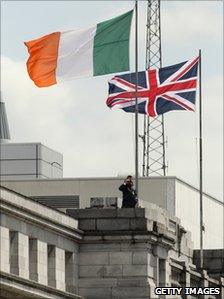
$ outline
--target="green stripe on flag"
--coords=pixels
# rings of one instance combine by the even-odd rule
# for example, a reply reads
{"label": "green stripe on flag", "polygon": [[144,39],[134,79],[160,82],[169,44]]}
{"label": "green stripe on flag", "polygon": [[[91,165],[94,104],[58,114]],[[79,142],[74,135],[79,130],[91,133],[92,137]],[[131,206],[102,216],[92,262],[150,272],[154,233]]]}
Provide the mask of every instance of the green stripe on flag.
{"label": "green stripe on flag", "polygon": [[94,38],[93,53],[93,74],[94,76],[112,73],[124,71],[129,71],[129,48],[130,30],[133,11],[132,10],[122,15],[107,21],[97,24],[96,34]]}

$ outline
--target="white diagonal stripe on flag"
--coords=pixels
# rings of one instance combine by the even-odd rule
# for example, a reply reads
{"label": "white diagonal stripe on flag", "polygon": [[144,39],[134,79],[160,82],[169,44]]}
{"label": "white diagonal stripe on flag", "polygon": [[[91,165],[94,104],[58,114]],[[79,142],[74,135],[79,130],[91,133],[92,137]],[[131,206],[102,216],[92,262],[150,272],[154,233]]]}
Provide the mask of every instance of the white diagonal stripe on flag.
{"label": "white diagonal stripe on flag", "polygon": [[188,71],[188,67],[195,61],[195,65],[196,64],[198,60],[198,56],[197,58],[194,58],[186,62],[179,70],[169,77],[162,83],[165,84],[172,81],[174,79],[183,72],[186,71],[186,72]]}

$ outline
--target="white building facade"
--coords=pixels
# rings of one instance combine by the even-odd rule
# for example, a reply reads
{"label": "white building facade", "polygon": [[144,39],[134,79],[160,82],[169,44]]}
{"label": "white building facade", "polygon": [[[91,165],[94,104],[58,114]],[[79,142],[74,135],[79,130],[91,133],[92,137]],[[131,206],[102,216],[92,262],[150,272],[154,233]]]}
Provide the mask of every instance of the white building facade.
{"label": "white building facade", "polygon": [[[96,198],[117,198],[119,203],[122,195],[118,188],[123,181],[123,178],[115,177],[113,178],[68,178],[44,180],[43,179],[29,180],[3,181],[0,183],[4,186],[17,192],[27,195],[47,204],[51,205],[51,201],[59,201],[58,208],[63,211],[70,207],[84,208],[89,207],[92,200]],[[199,193],[198,189],[175,177],[145,177],[139,179],[139,191],[140,205],[146,207],[147,203],[151,203],[167,210],[171,215],[175,215],[180,219],[182,224],[187,230],[191,232],[195,250],[199,248],[200,234]],[[204,249],[223,249],[223,215],[224,207],[223,203],[211,196],[204,193],[203,198],[204,222],[205,229],[204,236]]]}
{"label": "white building facade", "polygon": [[45,146],[40,143],[13,143],[9,142],[7,143],[0,143],[0,180],[34,179],[39,178],[47,179],[48,178],[62,178],[63,174],[63,155]]}

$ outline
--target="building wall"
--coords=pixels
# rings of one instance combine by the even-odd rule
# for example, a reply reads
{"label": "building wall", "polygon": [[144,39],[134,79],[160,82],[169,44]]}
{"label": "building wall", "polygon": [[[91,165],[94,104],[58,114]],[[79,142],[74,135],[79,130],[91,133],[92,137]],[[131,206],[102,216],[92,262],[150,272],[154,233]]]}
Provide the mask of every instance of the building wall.
{"label": "building wall", "polygon": [[[148,203],[152,203],[163,208],[180,218],[184,225],[192,234],[195,248],[199,248],[199,193],[197,189],[174,177],[152,177],[148,178],[139,178],[139,191],[140,205],[144,207]],[[80,204],[80,208],[90,207],[90,197],[114,197],[121,198],[122,194],[118,189],[119,185],[123,182],[123,178],[76,178],[72,179],[67,178],[51,180],[9,181],[2,182],[3,185],[16,191],[29,196],[34,196],[75,195],[79,196]],[[204,239],[204,245],[206,249],[219,248],[223,248],[223,205],[212,197],[204,194],[204,220],[206,229]]]}
{"label": "building wall", "polygon": [[[70,178],[72,179],[67,178],[52,180],[28,180],[30,181],[21,180],[11,182],[6,180],[1,182],[2,185],[28,196],[40,196],[47,195],[45,196],[56,195],[80,195],[80,208],[90,207],[90,197],[115,197],[122,198],[122,193],[117,189],[123,182],[124,178],[117,178]],[[143,201],[154,203],[163,208],[167,208],[167,188],[168,182],[173,181],[173,179],[160,178],[140,178],[139,183],[139,199]],[[174,189],[172,189],[172,195],[169,191],[170,200],[174,200]]]}
{"label": "building wall", "polygon": [[1,165],[0,172],[0,176],[1,180],[5,179],[9,180],[22,179],[49,178],[61,178],[63,174],[63,156],[59,153],[53,150],[46,147],[39,143],[0,143],[0,161]]}
{"label": "building wall", "polygon": [[[175,215],[180,218],[183,225],[187,230],[191,231],[193,242],[194,240],[194,248],[196,249],[200,248],[200,199],[199,192],[193,188],[182,182],[177,180],[176,182],[175,207]],[[207,195],[203,195],[203,222],[205,227],[204,238],[203,237],[204,244],[204,248],[209,249],[222,249],[224,240],[223,241],[223,236],[224,223],[223,218],[224,206],[219,202],[212,198]]]}
{"label": "building wall", "polygon": [[[221,268],[219,270],[219,276],[213,277],[209,276],[207,271],[198,271],[192,260],[193,253],[190,235],[182,226],[178,218],[170,215],[170,213],[153,204],[148,204],[148,208],[124,209],[75,209],[68,210],[68,214],[79,220],[79,228],[85,232],[85,236],[83,241],[79,248],[79,280],[78,284],[79,294],[87,298],[107,299],[116,298],[128,299],[132,298],[139,299],[159,298],[168,299],[177,299],[184,298],[189,299],[198,298],[198,296],[185,295],[185,296],[172,295],[162,296],[155,294],[155,287],[188,287],[192,286],[203,287],[219,287],[222,293],[217,296],[199,296],[205,299],[223,298],[223,285],[224,281],[220,278],[223,274]],[[214,262],[215,270],[218,263]]]}
{"label": "building wall", "polygon": [[[216,272],[216,277],[208,275],[208,271],[198,271],[193,262],[193,253],[190,233],[183,228],[179,219],[157,205],[148,203],[147,208],[125,209],[72,209],[67,211],[67,215],[58,211],[40,204],[24,196],[0,186],[0,208],[1,212],[0,233],[0,276],[1,298],[6,299],[30,299],[34,293],[37,298],[61,299],[71,298],[78,299],[147,299],[151,298],[180,299],[180,296],[159,296],[154,294],[155,286],[177,287],[175,286],[219,287],[222,293],[218,296],[209,296],[209,299],[222,299],[224,294],[224,283],[223,272],[217,268],[217,263],[213,262]],[[192,299],[197,297],[185,296],[186,299]],[[217,257],[221,256],[219,252]]]}
{"label": "building wall", "polygon": [[[37,297],[38,298],[80,298],[74,294],[77,292],[78,270],[78,242],[82,237],[82,232],[77,229],[78,225],[77,221],[58,211],[47,207],[25,197],[8,190],[0,188],[0,211],[0,277],[1,289],[5,290],[5,294],[16,291],[19,297],[22,293],[24,299],[33,297],[28,295],[32,286]],[[11,295],[6,296],[2,298],[18,298]],[[44,288],[44,297],[40,296]],[[74,295],[68,294],[67,292],[73,293]]]}

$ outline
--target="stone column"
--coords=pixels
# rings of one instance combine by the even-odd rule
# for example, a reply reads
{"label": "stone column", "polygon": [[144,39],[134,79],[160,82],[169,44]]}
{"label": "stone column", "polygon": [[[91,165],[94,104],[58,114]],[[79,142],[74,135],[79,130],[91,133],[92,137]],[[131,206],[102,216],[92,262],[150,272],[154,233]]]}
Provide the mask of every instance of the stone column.
{"label": "stone column", "polygon": [[[201,275],[202,273],[201,287],[209,287],[208,276],[207,272],[206,270],[202,270]],[[210,295],[203,295],[202,298],[205,299],[209,299],[210,297]]]}
{"label": "stone column", "polygon": [[220,298],[219,296],[220,299],[224,298],[224,278],[221,277],[220,280],[220,288],[221,292],[220,293]]}
{"label": "stone column", "polygon": [[[184,287],[191,287],[191,279],[190,268],[187,264],[187,262],[184,262],[184,265],[182,278],[181,285]],[[191,295],[184,294],[183,297],[183,298],[188,299],[192,298],[191,297]]]}
{"label": "stone column", "polygon": [[157,260],[157,285],[159,285],[165,287],[169,287],[170,285],[170,279],[171,273],[170,260],[168,254],[168,250],[161,246],[157,245],[155,247],[154,245],[152,252]]}
{"label": "stone column", "polygon": [[47,243],[41,241],[37,239],[30,239],[29,242],[29,259],[30,275],[30,279],[42,284],[47,285],[48,283],[47,270],[48,272],[47,263]]}
{"label": "stone column", "polygon": [[1,226],[0,227],[0,270],[4,272],[10,272],[10,265],[9,261],[10,255],[10,249],[9,245],[10,245],[9,233],[9,229],[5,227]]}
{"label": "stone column", "polygon": [[48,285],[60,290],[65,291],[65,251],[57,247],[52,245],[48,245]]}
{"label": "stone column", "polygon": [[78,276],[78,258],[76,253],[72,252],[65,252],[65,275],[66,291],[68,292],[75,293],[76,291]]}
{"label": "stone column", "polygon": [[171,287],[170,279],[171,275],[171,268],[169,258],[167,259],[159,259],[159,282],[160,286],[167,287]]}
{"label": "stone column", "polygon": [[155,294],[155,289],[158,284],[159,276],[158,278],[159,273],[158,261],[158,257],[153,255],[152,251],[151,250],[148,254],[148,283],[150,286],[150,298],[158,298],[158,295]]}
{"label": "stone column", "polygon": [[29,279],[29,241],[28,236],[16,231],[11,231],[10,234],[10,272],[23,278]]}
{"label": "stone column", "polygon": [[[170,279],[171,275],[171,270],[169,254],[167,249],[159,245],[154,245],[153,248],[152,253],[154,254],[154,258],[155,258],[157,262],[156,271],[157,274],[156,277],[157,280],[156,285],[162,287],[171,287]],[[162,295],[161,298],[171,299],[179,298],[179,296],[175,296],[175,298],[174,297],[173,295]]]}
{"label": "stone column", "polygon": [[185,267],[185,285],[186,287],[190,287],[191,285],[191,276],[190,272],[189,267]]}

